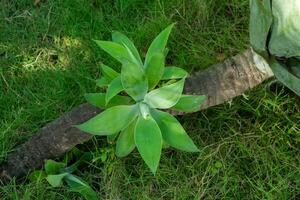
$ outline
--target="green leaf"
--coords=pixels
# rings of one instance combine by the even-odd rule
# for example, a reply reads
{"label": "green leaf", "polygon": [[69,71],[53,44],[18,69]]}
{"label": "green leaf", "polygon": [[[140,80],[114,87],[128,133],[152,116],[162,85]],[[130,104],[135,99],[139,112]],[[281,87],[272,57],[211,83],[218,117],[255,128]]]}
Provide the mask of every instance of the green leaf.
{"label": "green leaf", "polygon": [[112,80],[119,76],[120,74],[113,69],[109,67],[106,65],[102,64],[101,66],[102,72],[104,76],[105,77],[109,80]]}
{"label": "green leaf", "polygon": [[65,180],[68,185],[72,191],[80,193],[86,200],[98,200],[97,193],[84,181],[80,178],[74,175],[70,174],[68,174],[65,178]]}
{"label": "green leaf", "polygon": [[270,1],[271,0],[250,0],[250,7],[251,11],[250,18],[250,42],[253,48],[259,53],[264,53],[266,50],[268,44],[267,43],[268,35],[273,21],[272,16]]}
{"label": "green leaf", "polygon": [[96,80],[96,85],[99,87],[105,87],[109,85],[111,81],[112,80],[110,80],[107,78],[103,76],[102,77]]}
{"label": "green leaf", "polygon": [[122,131],[121,132],[118,138],[116,145],[116,155],[119,157],[124,157],[128,155],[133,151],[135,147],[134,138],[134,131],[136,123],[136,120],[134,120],[129,126]]}
{"label": "green leaf", "polygon": [[180,150],[190,152],[197,152],[199,151],[195,144],[193,142],[191,138],[189,137],[184,129],[175,117],[168,113],[153,109],[152,111],[151,109],[151,113],[153,117],[156,121],[162,133],[162,136],[164,140],[168,144],[173,147]]}
{"label": "green leaf", "polygon": [[145,62],[145,66],[147,66],[151,59],[154,54],[159,53],[164,53],[167,42],[171,31],[174,25],[175,24],[172,24],[162,31],[153,41],[150,46],[146,55]]}
{"label": "green leaf", "polygon": [[163,76],[162,76],[161,80],[178,79],[185,78],[189,75],[188,74],[184,69],[177,67],[166,67],[164,70]]}
{"label": "green leaf", "polygon": [[274,60],[271,63],[271,68],[273,72],[277,79],[283,83],[285,85],[299,96],[300,96],[300,79],[289,72],[285,65],[283,64],[278,62]]}
{"label": "green leaf", "polygon": [[143,99],[148,89],[148,81],[141,67],[138,66],[138,65],[131,62],[125,62],[122,67],[121,74],[121,79],[123,87],[127,93],[128,94],[136,101]]}
{"label": "green leaf", "polygon": [[107,89],[106,98],[106,106],[109,102],[109,101],[119,93],[124,90],[123,87],[121,80],[121,76],[119,76],[115,78],[110,84]]}
{"label": "green leaf", "polygon": [[66,163],[58,162],[57,162],[53,160],[47,160],[47,162],[45,164],[45,171],[48,175],[55,174],[59,173],[61,169],[65,168],[66,167]]}
{"label": "green leaf", "polygon": [[58,187],[62,186],[63,182],[63,179],[69,174],[67,173],[61,173],[63,174],[53,175],[48,175],[46,178],[46,179],[51,186],[54,187]]}
{"label": "green leaf", "polygon": [[119,32],[116,31],[112,33],[112,39],[113,41],[122,45],[125,45],[129,49],[133,56],[134,56],[135,60],[132,61],[136,63],[137,63],[141,66],[143,65],[142,62],[141,58],[133,42],[125,35]]}
{"label": "green leaf", "polygon": [[165,60],[165,58],[163,54],[161,53],[155,53],[151,58],[149,62],[145,67],[145,73],[147,77],[149,90],[153,89],[157,85],[161,78],[164,72]]}
{"label": "green leaf", "polygon": [[182,95],[176,105],[175,105],[170,109],[175,110],[176,110],[184,112],[196,112],[200,110],[201,109],[201,105],[205,102],[206,98],[206,96],[202,95]]}
{"label": "green leaf", "polygon": [[76,126],[76,127],[85,132],[96,135],[111,135],[120,131],[123,129],[131,122],[135,119],[138,113],[138,109],[136,105],[128,106],[120,105],[122,106],[118,106],[112,107],[106,110],[82,124]]}
{"label": "green leaf", "polygon": [[269,49],[271,54],[279,57],[283,57],[290,58],[296,56],[300,56],[300,4],[299,0],[279,1],[281,0],[272,0],[272,10],[274,22],[273,21],[272,31],[269,44]]}
{"label": "green leaf", "polygon": [[120,62],[122,63],[125,60],[130,60],[130,58],[127,51],[125,47],[117,43],[109,41],[106,41],[94,40],[99,47],[100,45],[100,47],[114,58]]}
{"label": "green leaf", "polygon": [[185,79],[181,79],[181,80],[169,85],[164,86],[160,88],[154,90],[150,92],[145,96],[144,100],[151,108],[155,108],[166,109],[176,105],[182,94]]}
{"label": "green leaf", "polygon": [[152,173],[156,174],[155,173],[159,164],[160,157],[161,155],[162,143],[162,139],[161,132],[157,124],[154,119],[150,116],[146,119],[140,116],[136,124],[134,136],[135,143],[139,152],[141,156],[152,172]]}
{"label": "green leaf", "polygon": [[121,96],[117,95],[112,98],[106,106],[106,94],[104,93],[87,93],[86,95],[85,93],[85,98],[90,104],[100,108],[103,109],[104,109],[120,105],[131,105],[133,104],[133,100],[130,97],[126,96]]}
{"label": "green leaf", "polygon": [[291,69],[291,73],[295,75],[296,77],[300,78],[300,59],[295,58],[292,58],[288,59],[288,61],[287,66]]}

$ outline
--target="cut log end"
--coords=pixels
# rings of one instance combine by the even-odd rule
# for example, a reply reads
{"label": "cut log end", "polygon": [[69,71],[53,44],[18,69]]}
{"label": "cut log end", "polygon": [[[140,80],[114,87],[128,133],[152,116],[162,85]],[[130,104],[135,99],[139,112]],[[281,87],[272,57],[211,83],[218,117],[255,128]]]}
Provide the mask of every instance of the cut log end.
{"label": "cut log end", "polygon": [[[89,119],[101,111],[100,110],[88,104],[83,104],[64,114],[59,118],[48,124],[39,131],[30,139],[15,151],[9,155],[6,161],[0,165],[0,182],[5,183],[9,181],[14,177],[19,178],[27,174],[29,170],[40,168],[43,166],[45,160],[59,157],[76,145],[88,141],[92,136],[73,127],[73,125],[79,124]],[[201,109],[205,109],[209,107],[223,103],[236,97],[242,94],[246,91],[258,85],[273,75],[267,63],[259,56],[250,49],[241,54],[228,59],[221,63],[212,66],[204,71],[198,72],[188,78],[185,87],[185,93],[190,94],[206,95],[207,99]],[[174,111],[173,114],[183,114]]]}

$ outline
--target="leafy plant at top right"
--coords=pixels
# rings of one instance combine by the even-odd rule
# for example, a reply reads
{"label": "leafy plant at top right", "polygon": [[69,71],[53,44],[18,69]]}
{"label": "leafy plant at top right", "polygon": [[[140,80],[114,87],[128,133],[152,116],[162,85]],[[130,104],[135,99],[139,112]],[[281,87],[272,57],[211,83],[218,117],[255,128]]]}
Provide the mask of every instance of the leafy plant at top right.
{"label": "leafy plant at top right", "polygon": [[251,15],[250,16],[250,42],[255,51],[265,58],[278,80],[284,84],[298,95],[300,96],[300,0],[250,0]]}
{"label": "leafy plant at top right", "polygon": [[122,64],[120,73],[108,66],[102,65],[103,76],[97,81],[97,85],[106,89],[106,93],[90,93],[85,96],[88,102],[105,110],[101,113],[84,123],[76,126],[81,130],[94,135],[105,135],[111,140],[117,137],[116,148],[116,155],[120,157],[126,156],[133,151],[136,147],[145,162],[153,173],[156,172],[160,159],[163,143],[180,150],[191,152],[195,152],[199,151],[198,149],[176,118],[170,114],[161,110],[168,109],[185,112],[195,112],[200,110],[201,106],[205,100],[205,96],[201,95],[182,95],[185,81],[188,74],[185,70],[177,67],[165,67],[165,59],[167,52],[166,46],[169,35],[174,25],[170,25],[157,36],[151,44],[143,62],[136,48],[131,40],[123,34],[119,32],[113,32],[112,37],[113,41],[95,41],[101,48]]}

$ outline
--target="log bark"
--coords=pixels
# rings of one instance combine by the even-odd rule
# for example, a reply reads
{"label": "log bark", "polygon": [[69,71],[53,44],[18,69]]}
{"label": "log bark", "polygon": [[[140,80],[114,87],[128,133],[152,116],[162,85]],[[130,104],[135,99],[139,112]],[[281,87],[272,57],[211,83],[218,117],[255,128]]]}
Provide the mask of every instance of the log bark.
{"label": "log bark", "polygon": [[[48,124],[39,131],[25,143],[19,147],[7,157],[6,161],[0,165],[0,182],[5,183],[14,178],[19,178],[24,176],[31,170],[41,168],[46,160],[56,158],[62,155],[67,151],[73,148],[75,145],[83,143],[91,139],[93,136],[83,132],[73,127],[73,125],[82,123],[102,111],[88,104],[83,104],[66,113],[59,118]],[[207,69],[196,73],[189,77],[186,82],[185,89],[185,94],[201,94],[207,96],[207,100],[201,109],[205,109],[209,107],[223,103],[234,98],[242,94],[246,91],[260,84],[265,80],[273,76],[273,74],[267,63],[250,49],[243,53],[228,59],[221,63],[214,65]],[[182,113],[173,113],[177,115]]]}

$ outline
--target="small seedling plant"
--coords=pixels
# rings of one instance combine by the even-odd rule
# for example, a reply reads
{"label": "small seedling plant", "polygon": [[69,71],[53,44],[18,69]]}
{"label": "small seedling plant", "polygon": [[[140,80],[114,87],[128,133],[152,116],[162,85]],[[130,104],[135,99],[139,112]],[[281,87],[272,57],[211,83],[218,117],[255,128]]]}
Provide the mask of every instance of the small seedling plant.
{"label": "small seedling plant", "polygon": [[111,140],[117,137],[115,153],[119,157],[124,157],[131,153],[136,147],[142,158],[154,174],[157,170],[161,155],[163,145],[167,145],[183,151],[192,152],[200,151],[197,147],[176,118],[167,112],[162,111],[168,109],[183,112],[192,112],[199,111],[206,97],[202,95],[183,95],[184,84],[188,74],[184,69],[172,66],[170,67],[165,67],[165,59],[168,51],[166,45],[174,23],[160,33],[151,44],[147,52],[143,63],[137,49],[131,40],[126,36],[119,32],[112,32],[112,41],[103,41],[95,40],[96,44],[122,64],[120,73],[108,66],[102,65],[103,76],[97,81],[97,85],[106,89],[106,93],[90,93],[85,95],[88,102],[105,110],[85,123],[76,126],[81,130],[94,135],[107,136]]}
{"label": "small seedling plant", "polygon": [[[82,153],[76,148],[75,148],[66,155],[64,161],[60,162],[52,160],[47,160],[44,167],[44,171],[37,170],[30,174],[29,179],[33,181],[39,181],[46,180],[53,187],[62,187],[66,184],[69,188],[70,191],[79,193],[87,200],[98,200],[97,194],[88,183],[79,177],[73,174],[77,171],[80,166],[92,162],[93,156],[91,152]],[[78,153],[82,154],[79,159],[74,163],[68,166],[69,160],[69,156],[75,153],[76,153],[75,157],[78,157]]]}

